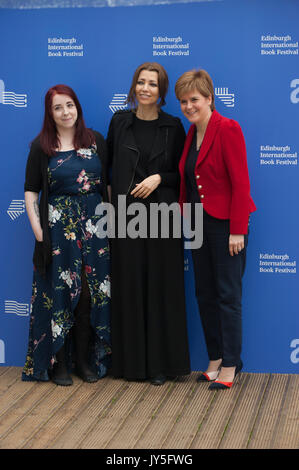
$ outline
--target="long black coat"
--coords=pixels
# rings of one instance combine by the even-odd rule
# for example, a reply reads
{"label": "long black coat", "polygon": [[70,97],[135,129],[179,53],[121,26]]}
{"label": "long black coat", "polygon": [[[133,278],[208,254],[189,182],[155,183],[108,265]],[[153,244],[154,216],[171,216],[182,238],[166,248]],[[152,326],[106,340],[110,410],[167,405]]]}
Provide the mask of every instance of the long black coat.
{"label": "long black coat", "polygon": [[[112,372],[115,377],[124,377],[128,379],[145,379],[162,373],[167,376],[174,376],[188,374],[190,370],[186,320],[184,287],[184,264],[182,240],[177,238],[128,238],[117,238],[112,240],[112,283],[111,298]],[[148,208],[150,201],[171,203],[178,201],[179,178],[178,165],[185,139],[185,132],[180,120],[161,111],[159,115],[156,137],[144,173],[144,178],[153,174],[160,174],[161,182],[157,189],[146,199],[136,199]],[[111,167],[112,201],[117,204],[117,195],[127,195],[127,204],[135,200],[129,194],[134,186],[137,165],[139,161],[140,152],[136,144],[132,128],[134,116],[132,111],[116,112],[110,124],[107,141],[108,147],[108,159]]]}

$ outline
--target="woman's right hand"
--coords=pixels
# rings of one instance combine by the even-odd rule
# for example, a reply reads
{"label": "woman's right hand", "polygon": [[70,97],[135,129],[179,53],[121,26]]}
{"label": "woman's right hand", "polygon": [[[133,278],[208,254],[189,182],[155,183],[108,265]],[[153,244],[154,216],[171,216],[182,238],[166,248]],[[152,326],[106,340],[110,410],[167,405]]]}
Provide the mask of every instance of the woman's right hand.
{"label": "woman's right hand", "polygon": [[29,219],[31,224],[32,229],[36,239],[39,243],[43,241],[43,231],[41,226],[39,212],[38,197],[38,193],[33,192],[29,191],[25,191],[25,203],[28,216]]}
{"label": "woman's right hand", "polygon": [[39,242],[43,242],[43,234],[42,229],[40,232],[35,234],[36,241]]}
{"label": "woman's right hand", "polygon": [[233,234],[230,234],[229,239],[229,252],[231,256],[238,255],[244,248],[244,235],[242,234],[237,235]]}

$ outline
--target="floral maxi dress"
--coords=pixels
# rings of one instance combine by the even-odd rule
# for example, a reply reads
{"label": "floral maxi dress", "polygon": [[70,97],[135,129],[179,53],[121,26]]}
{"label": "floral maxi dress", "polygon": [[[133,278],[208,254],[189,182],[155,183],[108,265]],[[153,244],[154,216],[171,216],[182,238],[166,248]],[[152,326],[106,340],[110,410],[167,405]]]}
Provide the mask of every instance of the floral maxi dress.
{"label": "floral maxi dress", "polygon": [[73,367],[74,351],[72,336],[72,327],[75,321],[74,311],[81,293],[81,271],[84,270],[88,284],[91,298],[90,320],[92,328],[92,338],[90,350],[90,363],[95,369],[100,378],[106,374],[110,364],[110,303],[109,250],[108,239],[99,234],[98,228],[101,217],[96,209],[102,203],[101,188],[101,162],[94,146],[86,149],[59,152],[49,159],[48,173],[49,195],[49,225],[52,247],[52,260],[44,278],[34,269],[31,305],[31,310],[28,351],[21,379],[27,381],[36,380],[45,381],[49,380],[48,372],[54,364],[56,352],[65,344],[69,370]]}

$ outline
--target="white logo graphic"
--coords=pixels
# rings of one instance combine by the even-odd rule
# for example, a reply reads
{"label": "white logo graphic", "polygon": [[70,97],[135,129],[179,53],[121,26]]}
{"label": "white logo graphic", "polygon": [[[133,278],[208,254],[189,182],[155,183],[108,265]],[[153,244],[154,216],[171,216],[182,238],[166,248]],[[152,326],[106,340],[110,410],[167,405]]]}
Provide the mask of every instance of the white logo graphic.
{"label": "white logo graphic", "polygon": [[25,201],[23,200],[12,200],[9,207],[7,211],[7,213],[12,220],[14,220],[18,217],[23,213],[25,212]]}
{"label": "white logo graphic", "polygon": [[6,300],[5,303],[5,313],[10,314],[15,314],[19,316],[29,316],[29,304],[21,303],[18,302],[13,300]]}
{"label": "white logo graphic", "polygon": [[235,101],[234,94],[228,92],[228,88],[215,88],[215,94],[223,103],[226,107],[234,107],[235,103]]}
{"label": "white logo graphic", "polygon": [[3,340],[0,340],[0,363],[5,363],[5,344]]}
{"label": "white logo graphic", "polygon": [[290,84],[291,88],[296,88],[291,92],[290,99],[293,104],[297,104],[299,101],[299,79],[293,79]]}
{"label": "white logo graphic", "polygon": [[292,352],[290,356],[291,362],[295,364],[298,363],[299,363],[299,339],[293,339],[291,342],[290,346],[291,348],[295,348]]}
{"label": "white logo graphic", "polygon": [[110,110],[114,113],[119,110],[125,109],[127,108],[127,104],[125,102],[127,98],[127,94],[114,94],[114,95],[109,106]]}
{"label": "white logo graphic", "polygon": [[9,92],[5,91],[5,86],[3,80],[0,79],[0,103],[8,105],[12,105],[16,107],[27,107],[27,95],[25,94],[17,94],[13,92]]}

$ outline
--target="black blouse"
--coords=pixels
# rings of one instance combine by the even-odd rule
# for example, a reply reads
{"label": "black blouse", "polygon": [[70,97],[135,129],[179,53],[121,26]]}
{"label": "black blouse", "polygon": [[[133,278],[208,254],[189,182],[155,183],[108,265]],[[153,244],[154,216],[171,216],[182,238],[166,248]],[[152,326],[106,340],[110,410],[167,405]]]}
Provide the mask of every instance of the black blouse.
{"label": "black blouse", "polygon": [[197,142],[196,133],[194,133],[193,139],[189,150],[185,166],[186,187],[187,195],[187,202],[201,202],[200,197],[198,192],[197,183],[195,177],[195,169],[196,163],[200,149],[201,148],[197,149],[196,146]]}

